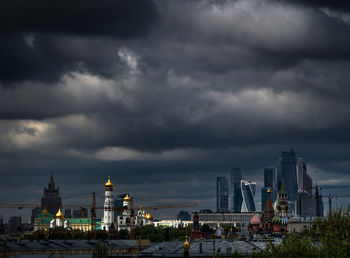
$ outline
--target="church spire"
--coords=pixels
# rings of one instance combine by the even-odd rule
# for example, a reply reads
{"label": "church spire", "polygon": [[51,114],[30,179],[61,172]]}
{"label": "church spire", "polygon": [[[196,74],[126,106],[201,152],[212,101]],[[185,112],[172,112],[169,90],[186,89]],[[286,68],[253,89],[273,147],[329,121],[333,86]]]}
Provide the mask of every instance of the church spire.
{"label": "church spire", "polygon": [[270,188],[268,188],[267,193],[267,198],[265,210],[273,210],[271,199],[271,192]]}
{"label": "church spire", "polygon": [[282,176],[281,189],[280,193],[281,192],[285,192],[285,185],[284,180],[284,176]]}
{"label": "church spire", "polygon": [[48,188],[51,189],[55,189],[55,184],[53,178],[52,172],[51,170],[50,182],[49,180]]}

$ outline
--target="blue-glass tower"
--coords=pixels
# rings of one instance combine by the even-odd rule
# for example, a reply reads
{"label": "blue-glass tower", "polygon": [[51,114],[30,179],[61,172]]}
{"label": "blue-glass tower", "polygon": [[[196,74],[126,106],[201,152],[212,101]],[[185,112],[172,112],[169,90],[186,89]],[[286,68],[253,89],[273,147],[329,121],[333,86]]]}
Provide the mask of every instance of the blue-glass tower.
{"label": "blue-glass tower", "polygon": [[281,179],[284,175],[285,187],[288,194],[288,198],[290,202],[295,202],[297,199],[298,186],[297,183],[296,161],[296,155],[293,149],[290,150],[292,151],[282,151],[282,156],[278,163],[278,177],[277,175],[278,181],[278,188],[280,191],[281,183]]}
{"label": "blue-glass tower", "polygon": [[228,180],[224,177],[217,177],[217,212],[227,212],[228,210],[228,196],[229,198]]}
{"label": "blue-glass tower", "polygon": [[229,207],[231,211],[236,212],[241,212],[242,202],[241,184],[242,176],[240,168],[234,168],[231,170],[230,179],[230,207]]}
{"label": "blue-glass tower", "polygon": [[266,206],[267,196],[267,190],[270,189],[271,193],[271,200],[272,204],[276,199],[277,193],[277,169],[275,168],[265,168],[264,171],[264,186],[261,190],[261,196],[262,200],[261,204],[261,208],[262,212],[264,210]]}

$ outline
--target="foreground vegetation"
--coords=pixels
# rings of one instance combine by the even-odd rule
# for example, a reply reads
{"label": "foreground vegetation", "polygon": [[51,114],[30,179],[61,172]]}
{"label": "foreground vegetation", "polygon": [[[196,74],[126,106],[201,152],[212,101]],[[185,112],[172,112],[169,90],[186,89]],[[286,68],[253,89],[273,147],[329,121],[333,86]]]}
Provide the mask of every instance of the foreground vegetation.
{"label": "foreground vegetation", "polygon": [[324,219],[318,219],[311,229],[307,232],[300,234],[291,233],[284,239],[280,245],[269,244],[266,252],[261,251],[252,257],[350,257],[350,207],[335,210]]}

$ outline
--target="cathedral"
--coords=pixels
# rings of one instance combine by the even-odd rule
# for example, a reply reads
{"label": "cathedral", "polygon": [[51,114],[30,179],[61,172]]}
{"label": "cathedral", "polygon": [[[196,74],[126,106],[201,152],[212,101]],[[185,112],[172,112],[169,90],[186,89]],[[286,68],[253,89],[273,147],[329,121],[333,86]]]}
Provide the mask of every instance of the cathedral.
{"label": "cathedral", "polygon": [[[114,186],[109,177],[105,185],[105,198],[104,202],[103,215],[102,219],[96,220],[96,229],[109,231],[120,230],[124,229],[130,231],[132,226],[137,226],[152,225],[153,216],[145,211],[140,207],[135,215],[133,203],[133,198],[127,194],[123,199],[123,207],[118,209],[122,209],[122,214],[116,217],[115,219],[114,214],[115,209],[114,204]],[[55,186],[52,175],[47,189],[45,186],[44,195],[42,202],[42,207],[35,217],[34,220],[34,230],[47,230],[51,228],[60,227],[71,229],[75,229],[84,231],[88,231],[92,230],[92,223],[91,218],[65,218],[65,217],[61,209],[62,201],[59,195],[59,187],[55,188]]]}
{"label": "cathedral", "polygon": [[271,197],[271,191],[269,188],[267,191],[267,197],[266,206],[260,218],[258,214],[254,215],[250,221],[249,226],[248,224],[248,229],[251,235],[256,234],[266,234],[271,233],[269,234],[285,235],[287,232],[287,226],[289,214],[288,197],[287,193],[285,189],[284,179],[282,176],[281,190],[278,192],[276,201],[272,206]]}

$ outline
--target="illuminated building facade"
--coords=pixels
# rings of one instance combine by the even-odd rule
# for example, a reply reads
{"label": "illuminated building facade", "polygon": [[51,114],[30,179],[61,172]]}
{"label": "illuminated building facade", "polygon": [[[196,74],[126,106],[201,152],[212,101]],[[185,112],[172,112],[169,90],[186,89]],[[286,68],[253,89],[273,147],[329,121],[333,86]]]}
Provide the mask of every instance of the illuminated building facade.
{"label": "illuminated building facade", "polygon": [[256,184],[257,183],[244,180],[241,180],[241,184],[242,200],[242,205],[241,212],[254,212],[256,211],[255,200],[255,196]]}
{"label": "illuminated building facade", "polygon": [[104,214],[101,227],[105,230],[109,230],[109,229],[112,225],[114,222],[114,205],[113,190],[114,186],[112,182],[110,181],[110,177],[108,177],[108,181],[105,184],[105,193],[104,210]]}

